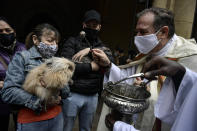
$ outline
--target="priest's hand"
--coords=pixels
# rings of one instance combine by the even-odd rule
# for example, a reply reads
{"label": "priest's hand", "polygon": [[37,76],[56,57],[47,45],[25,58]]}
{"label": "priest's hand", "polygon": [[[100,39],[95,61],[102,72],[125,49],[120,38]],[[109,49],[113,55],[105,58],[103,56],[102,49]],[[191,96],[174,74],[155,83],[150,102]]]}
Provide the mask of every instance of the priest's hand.
{"label": "priest's hand", "polygon": [[113,109],[110,114],[107,114],[105,118],[105,123],[107,127],[111,130],[113,130],[114,123],[117,121],[121,121],[121,120],[123,116],[123,114],[122,114],[118,111]]}
{"label": "priest's hand", "polygon": [[99,64],[99,65],[103,67],[107,67],[111,65],[111,63],[107,56],[104,52],[105,51],[103,51],[99,49],[92,49],[92,55],[95,62]]}
{"label": "priest's hand", "polygon": [[167,76],[174,77],[178,76],[179,78],[181,75],[181,80],[184,75],[186,71],[186,70],[183,66],[176,62],[159,56],[155,56],[155,57],[150,58],[150,60],[146,63],[142,72],[146,73],[145,74],[145,78],[149,79],[150,80],[156,79],[155,78],[155,76],[162,75]]}

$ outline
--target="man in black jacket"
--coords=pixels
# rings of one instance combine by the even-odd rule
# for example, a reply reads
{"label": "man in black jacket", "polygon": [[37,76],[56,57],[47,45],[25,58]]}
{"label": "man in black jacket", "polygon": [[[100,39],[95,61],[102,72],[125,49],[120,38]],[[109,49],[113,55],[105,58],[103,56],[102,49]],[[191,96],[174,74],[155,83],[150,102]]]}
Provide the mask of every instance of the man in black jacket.
{"label": "man in black jacket", "polygon": [[103,74],[106,68],[107,67],[102,67],[98,65],[92,57],[91,49],[95,48],[99,48],[104,50],[104,52],[108,55],[109,59],[112,59],[112,55],[109,49],[105,47],[102,42],[98,37],[98,33],[101,28],[101,21],[100,14],[94,10],[90,10],[85,13],[83,24],[83,31],[81,31],[79,36],[69,38],[63,45],[60,55],[66,58],[72,59],[76,64],[75,72],[73,78],[74,83],[71,86],[70,84],[71,94],[69,98],[63,101],[63,108],[64,116],[65,120],[64,131],[72,131],[73,125],[78,114],[79,116],[79,125],[80,131],[90,131],[91,129],[94,114],[96,110],[98,98],[98,93],[102,88],[103,78]]}

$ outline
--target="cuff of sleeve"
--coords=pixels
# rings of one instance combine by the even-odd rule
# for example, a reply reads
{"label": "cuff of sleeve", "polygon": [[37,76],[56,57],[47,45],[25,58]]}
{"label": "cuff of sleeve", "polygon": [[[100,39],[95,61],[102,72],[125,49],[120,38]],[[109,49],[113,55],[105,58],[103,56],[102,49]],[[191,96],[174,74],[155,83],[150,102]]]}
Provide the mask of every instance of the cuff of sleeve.
{"label": "cuff of sleeve", "polygon": [[29,108],[30,109],[31,109],[37,113],[40,113],[42,110],[42,103],[40,99],[35,96],[32,96],[30,100],[31,101],[28,101],[25,105],[25,107]]}
{"label": "cuff of sleeve", "polygon": [[110,64],[106,66],[100,66],[100,71],[103,75],[106,71],[107,73],[111,67],[112,63],[110,61]]}

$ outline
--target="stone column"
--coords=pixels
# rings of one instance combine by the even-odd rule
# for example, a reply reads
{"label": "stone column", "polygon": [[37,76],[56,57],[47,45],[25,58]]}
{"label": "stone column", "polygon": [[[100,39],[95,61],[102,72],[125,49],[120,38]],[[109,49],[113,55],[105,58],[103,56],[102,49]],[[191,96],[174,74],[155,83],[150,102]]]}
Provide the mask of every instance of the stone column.
{"label": "stone column", "polygon": [[176,32],[177,34],[186,38],[190,38],[191,37],[193,21],[194,21],[194,16],[195,10],[196,0],[176,0],[175,5],[174,11],[175,17],[175,26]]}
{"label": "stone column", "polygon": [[155,7],[165,8],[170,10],[173,11],[173,12],[175,16],[175,30],[176,34],[182,36],[186,38],[190,38],[192,31],[192,27],[194,19],[194,15],[195,11],[196,0],[155,0],[153,4],[154,8]]}

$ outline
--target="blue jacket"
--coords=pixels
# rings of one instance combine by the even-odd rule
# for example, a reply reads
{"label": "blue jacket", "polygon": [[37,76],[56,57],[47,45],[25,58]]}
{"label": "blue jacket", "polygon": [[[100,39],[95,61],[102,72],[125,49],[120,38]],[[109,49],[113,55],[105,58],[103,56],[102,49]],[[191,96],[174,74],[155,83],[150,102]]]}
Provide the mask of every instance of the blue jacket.
{"label": "blue jacket", "polygon": [[[22,85],[24,81],[26,76],[31,69],[43,63],[45,61],[44,60],[41,55],[37,50],[35,46],[34,46],[27,51],[20,52],[15,55],[12,60],[8,67],[8,71],[6,73],[6,77],[4,81],[4,86],[2,90],[1,91],[2,99],[5,103],[18,105],[20,106],[24,106],[33,110],[39,112],[42,110],[41,100],[37,97],[29,93],[22,89]],[[70,89],[69,91],[69,87],[66,86],[61,92],[62,95],[61,96],[62,98],[66,98],[68,96]]]}

